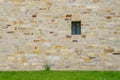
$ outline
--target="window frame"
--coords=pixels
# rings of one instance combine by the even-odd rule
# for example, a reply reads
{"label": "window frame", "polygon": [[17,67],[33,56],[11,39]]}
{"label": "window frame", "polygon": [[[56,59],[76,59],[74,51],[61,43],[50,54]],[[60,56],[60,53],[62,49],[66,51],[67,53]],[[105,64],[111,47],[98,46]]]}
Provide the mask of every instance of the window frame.
{"label": "window frame", "polygon": [[81,21],[71,21],[71,35],[81,35]]}

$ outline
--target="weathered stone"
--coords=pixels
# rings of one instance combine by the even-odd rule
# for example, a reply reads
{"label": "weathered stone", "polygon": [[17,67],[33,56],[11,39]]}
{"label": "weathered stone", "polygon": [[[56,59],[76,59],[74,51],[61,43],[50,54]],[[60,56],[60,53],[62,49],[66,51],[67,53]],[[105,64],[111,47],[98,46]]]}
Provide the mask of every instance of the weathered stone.
{"label": "weathered stone", "polygon": [[89,59],[95,59],[97,57],[89,57]]}
{"label": "weathered stone", "polygon": [[12,26],[9,24],[7,25],[5,26]]}
{"label": "weathered stone", "polygon": [[93,61],[89,58],[86,58],[85,57],[84,62],[90,62]]}
{"label": "weathered stone", "polygon": [[32,40],[35,42],[39,42],[39,40]]}
{"label": "weathered stone", "polygon": [[78,40],[72,40],[72,42],[78,42]]}
{"label": "weathered stone", "polygon": [[[19,25],[23,25],[25,23],[23,21],[19,21]],[[14,22],[14,24],[15,24],[15,23]]]}
{"label": "weathered stone", "polygon": [[120,53],[113,53],[113,55],[120,55]]}
{"label": "weathered stone", "polygon": [[64,47],[62,46],[60,46],[58,45],[53,47],[56,49],[60,49]]}
{"label": "weathered stone", "polygon": [[15,33],[15,31],[9,31],[6,33]]}
{"label": "weathered stone", "polygon": [[33,33],[24,33],[24,35],[33,35]]}
{"label": "weathered stone", "polygon": [[86,38],[86,35],[82,34],[84,35],[81,35],[82,38]]}
{"label": "weathered stone", "polygon": [[111,16],[107,16],[106,19],[111,19]]}
{"label": "weathered stone", "polygon": [[24,66],[28,66],[30,64],[27,63],[23,63]]}
{"label": "weathered stone", "polygon": [[13,21],[13,25],[16,25],[17,23],[17,21]]}
{"label": "weathered stone", "polygon": [[100,2],[100,0],[91,0],[94,2]]}
{"label": "weathered stone", "polygon": [[112,11],[108,9],[105,11],[109,13]]}
{"label": "weathered stone", "polygon": [[44,54],[47,54],[45,55],[49,56],[53,53],[48,52]]}
{"label": "weathered stone", "polygon": [[[64,70],[62,69],[81,70],[79,69],[86,70],[120,70],[119,66],[120,62],[119,56],[120,42],[120,35],[119,37],[120,31],[120,9],[118,4],[120,1],[118,0],[63,0],[0,0],[0,56],[0,70],[39,70],[44,69],[43,65],[50,63],[51,69],[57,69]],[[79,28],[81,35],[72,35],[72,32],[77,33]],[[82,22],[80,25],[72,24],[72,21]],[[72,26],[78,26],[81,28],[75,27],[73,28]]]}
{"label": "weathered stone", "polygon": [[51,31],[52,32],[48,32],[51,34],[55,33]]}
{"label": "weathered stone", "polygon": [[95,54],[94,53],[90,53],[89,52],[88,57],[95,57]]}
{"label": "weathered stone", "polygon": [[46,40],[44,39],[40,39],[40,42],[46,42]]}
{"label": "weathered stone", "polygon": [[87,11],[92,11],[92,9],[87,9]]}
{"label": "weathered stone", "polygon": [[72,14],[67,14],[66,17],[72,17]]}
{"label": "weathered stone", "polygon": [[104,52],[107,53],[113,53],[114,51],[114,49],[110,48],[108,49],[104,49]]}
{"label": "weathered stone", "polygon": [[66,38],[71,38],[73,36],[67,35],[66,34]]}
{"label": "weathered stone", "polygon": [[35,47],[34,51],[33,49],[33,53],[38,54],[42,53],[41,52],[39,48],[38,47]]}
{"label": "weathered stone", "polygon": [[9,55],[8,60],[11,61],[15,60],[15,57],[11,56],[10,57]]}
{"label": "weathered stone", "polygon": [[104,26],[99,26],[99,29],[104,29]]}
{"label": "weathered stone", "polygon": [[92,45],[88,46],[88,48],[93,49],[94,47],[95,46]]}
{"label": "weathered stone", "polygon": [[22,56],[24,57],[21,57],[21,62],[26,63],[28,61],[26,57]]}
{"label": "weathered stone", "polygon": [[2,35],[0,35],[0,39],[2,39]]}
{"label": "weathered stone", "polygon": [[32,17],[37,17],[37,15],[32,15]]}
{"label": "weathered stone", "polygon": [[24,2],[26,0],[6,0],[9,2]]}
{"label": "weathered stone", "polygon": [[38,65],[40,64],[38,62],[35,62],[31,64],[35,66]]}

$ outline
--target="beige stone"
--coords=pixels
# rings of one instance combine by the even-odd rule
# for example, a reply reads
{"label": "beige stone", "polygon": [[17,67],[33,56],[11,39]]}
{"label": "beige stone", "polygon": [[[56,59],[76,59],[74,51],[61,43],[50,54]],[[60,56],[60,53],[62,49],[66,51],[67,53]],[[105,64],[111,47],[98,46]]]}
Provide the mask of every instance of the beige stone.
{"label": "beige stone", "polygon": [[3,3],[4,1],[5,0],[0,0],[0,3]]}
{"label": "beige stone", "polygon": [[108,49],[104,49],[105,54],[106,53],[110,53],[114,52],[114,49],[110,48]]}
{"label": "beige stone", "polygon": [[39,54],[41,53],[40,49],[35,49],[34,48],[33,53],[38,54]]}
{"label": "beige stone", "polygon": [[15,57],[11,56],[10,57],[9,55],[8,60],[11,61],[15,60]]}
{"label": "beige stone", "polygon": [[28,66],[29,64],[27,62],[22,64],[24,64],[24,66]]}
{"label": "beige stone", "polygon": [[84,62],[91,62],[92,60],[88,58],[84,59]]}
{"label": "beige stone", "polygon": [[104,26],[99,26],[99,29],[104,29]]}
{"label": "beige stone", "polygon": [[88,48],[93,49],[94,47],[95,46],[92,45],[88,46]]}
{"label": "beige stone", "polygon": [[39,65],[39,63],[37,62],[32,63],[33,66]]}
{"label": "beige stone", "polygon": [[88,53],[88,57],[95,57],[95,53]]}
{"label": "beige stone", "polygon": [[64,47],[62,46],[57,45],[53,47],[56,49],[60,49]]}
{"label": "beige stone", "polygon": [[[65,70],[65,69],[78,70],[82,69],[83,70],[118,70],[120,69],[115,66],[119,66],[120,62],[119,56],[120,44],[120,9],[118,3],[120,3],[120,1],[118,0],[62,0],[0,0],[0,56],[1,54],[0,59],[1,59],[0,64],[0,70],[17,70],[22,70],[22,69],[26,70],[30,69],[34,70],[38,69],[39,70],[43,69],[43,65],[48,64],[50,64],[52,69]],[[77,30],[79,29],[74,29],[72,23],[74,21],[81,21],[80,28],[81,34],[76,35],[72,35],[72,29]],[[108,67],[112,65],[112,67]],[[74,26],[77,25],[76,23]]]}

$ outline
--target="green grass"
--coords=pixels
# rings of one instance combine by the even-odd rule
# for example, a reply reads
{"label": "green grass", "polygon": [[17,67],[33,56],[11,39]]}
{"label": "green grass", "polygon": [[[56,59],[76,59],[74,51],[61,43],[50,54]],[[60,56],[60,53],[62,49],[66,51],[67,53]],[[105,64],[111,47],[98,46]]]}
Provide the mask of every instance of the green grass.
{"label": "green grass", "polygon": [[120,80],[120,72],[118,71],[119,72],[115,71],[12,71],[2,72],[1,70],[0,75],[0,80]]}

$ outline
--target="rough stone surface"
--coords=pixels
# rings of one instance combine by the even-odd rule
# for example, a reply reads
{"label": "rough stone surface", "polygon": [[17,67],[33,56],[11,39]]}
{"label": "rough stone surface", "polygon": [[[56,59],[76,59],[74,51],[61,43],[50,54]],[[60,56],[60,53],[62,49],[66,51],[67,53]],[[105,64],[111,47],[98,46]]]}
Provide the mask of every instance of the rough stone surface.
{"label": "rough stone surface", "polygon": [[[112,70],[120,70],[120,14],[120,0],[0,0],[0,70],[42,70],[46,64],[50,65],[51,69],[56,70]],[[71,35],[71,21],[81,21],[81,35]]]}

